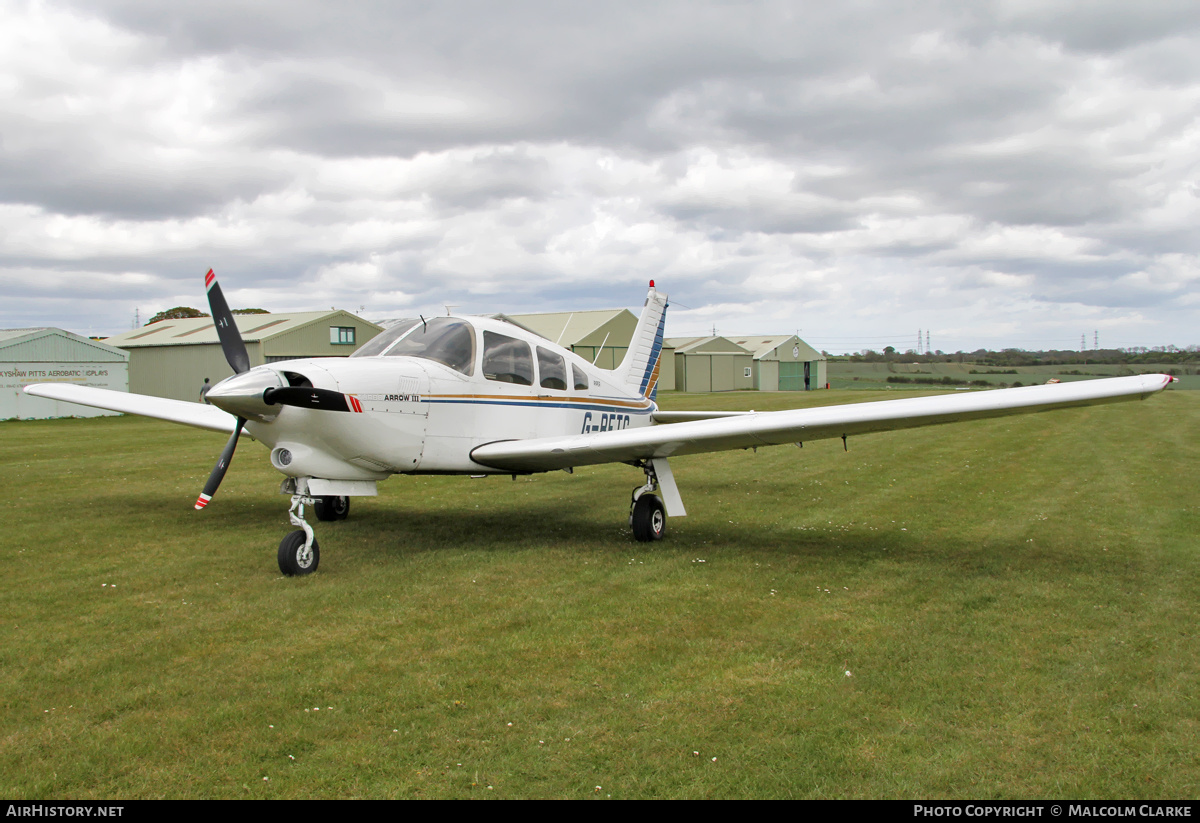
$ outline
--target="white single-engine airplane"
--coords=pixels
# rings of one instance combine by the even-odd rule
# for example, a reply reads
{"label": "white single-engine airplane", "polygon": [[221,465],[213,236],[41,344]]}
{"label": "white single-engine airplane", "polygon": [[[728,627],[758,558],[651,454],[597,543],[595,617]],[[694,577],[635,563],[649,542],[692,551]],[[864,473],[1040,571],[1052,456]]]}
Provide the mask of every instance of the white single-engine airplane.
{"label": "white single-engine airplane", "polygon": [[24,387],[29,394],[232,433],[194,508],[207,506],[223,478],[243,427],[269,447],[271,464],[285,476],[280,492],[291,494],[290,521],[299,528],[282,539],[277,555],[284,575],[303,575],[317,570],[320,549],[303,511],[310,505],[322,521],[346,518],[351,495],[376,495],[376,482],[394,474],[525,474],[619,461],[642,469],[646,479],[632,494],[630,524],[637,541],[661,539],[666,517],[686,514],[667,459],[688,454],[763,446],[1141,398],[1161,390],[1175,378],[1159,374],[774,412],[662,412],[654,402],[668,298],[651,285],[628,352],[616,370],[599,369],[571,352],[507,322],[470,316],[449,316],[405,321],[384,331],[348,358],[301,359],[250,367],[246,349],[212,270],[205,277],[209,303],[224,353],[235,374],[214,386],[207,395],[212,406],[75,385],[39,384]]}

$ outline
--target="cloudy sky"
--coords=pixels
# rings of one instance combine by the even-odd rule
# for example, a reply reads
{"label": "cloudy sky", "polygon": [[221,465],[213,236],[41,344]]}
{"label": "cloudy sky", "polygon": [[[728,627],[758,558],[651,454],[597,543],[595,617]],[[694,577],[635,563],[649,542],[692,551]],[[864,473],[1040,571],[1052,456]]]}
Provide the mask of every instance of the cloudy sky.
{"label": "cloudy sky", "polygon": [[928,330],[933,349],[1079,348],[1081,335],[1104,346],[1190,345],[1200,335],[1200,2],[666,2],[222,2],[0,2],[0,328],[52,325],[90,334],[117,333],[171,305],[203,306],[202,275],[213,266],[232,304],[281,311],[343,307],[376,318],[445,312],[515,312],[640,306],[649,278],[671,295],[668,335],[795,332],[828,352],[916,346],[917,330]]}

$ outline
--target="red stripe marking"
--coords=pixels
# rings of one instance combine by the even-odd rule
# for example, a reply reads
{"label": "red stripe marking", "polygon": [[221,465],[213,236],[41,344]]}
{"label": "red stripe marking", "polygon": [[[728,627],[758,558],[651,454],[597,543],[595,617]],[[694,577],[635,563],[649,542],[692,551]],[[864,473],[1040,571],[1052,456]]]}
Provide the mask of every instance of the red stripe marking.
{"label": "red stripe marking", "polygon": [[215,275],[211,267],[205,275],[205,284],[206,290],[210,289],[212,284],[215,280]]}
{"label": "red stripe marking", "polygon": [[355,396],[351,395],[347,395],[351,406],[352,410],[357,413],[362,413],[362,407],[360,402]]}

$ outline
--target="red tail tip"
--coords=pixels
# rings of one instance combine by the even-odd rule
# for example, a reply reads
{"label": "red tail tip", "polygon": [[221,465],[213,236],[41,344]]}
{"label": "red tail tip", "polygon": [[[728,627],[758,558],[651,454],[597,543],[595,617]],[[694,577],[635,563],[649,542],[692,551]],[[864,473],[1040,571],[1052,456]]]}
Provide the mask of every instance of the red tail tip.
{"label": "red tail tip", "polygon": [[649,282],[649,286],[650,288],[654,288],[655,287],[655,283],[654,280],[650,280]]}

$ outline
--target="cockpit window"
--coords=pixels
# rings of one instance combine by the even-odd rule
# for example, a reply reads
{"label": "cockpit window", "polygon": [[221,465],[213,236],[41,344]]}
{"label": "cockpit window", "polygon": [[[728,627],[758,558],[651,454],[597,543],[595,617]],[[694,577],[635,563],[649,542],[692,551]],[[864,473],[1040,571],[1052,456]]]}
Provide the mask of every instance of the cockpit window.
{"label": "cockpit window", "polygon": [[527,343],[504,335],[484,330],[483,372],[486,379],[522,385],[533,385],[534,374],[532,353]]}
{"label": "cockpit window", "polygon": [[376,356],[381,354],[398,339],[413,328],[413,326],[420,323],[420,319],[404,319],[388,327],[353,353],[350,357],[361,357]]}
{"label": "cockpit window", "polygon": [[539,346],[536,350],[538,362],[541,387],[565,391],[567,387],[565,362],[562,357]]}
{"label": "cockpit window", "polygon": [[429,359],[447,366],[468,376],[473,374],[475,343],[474,329],[470,324],[457,318],[441,317],[422,322],[418,320],[409,334],[387,350],[386,356],[410,356]]}

